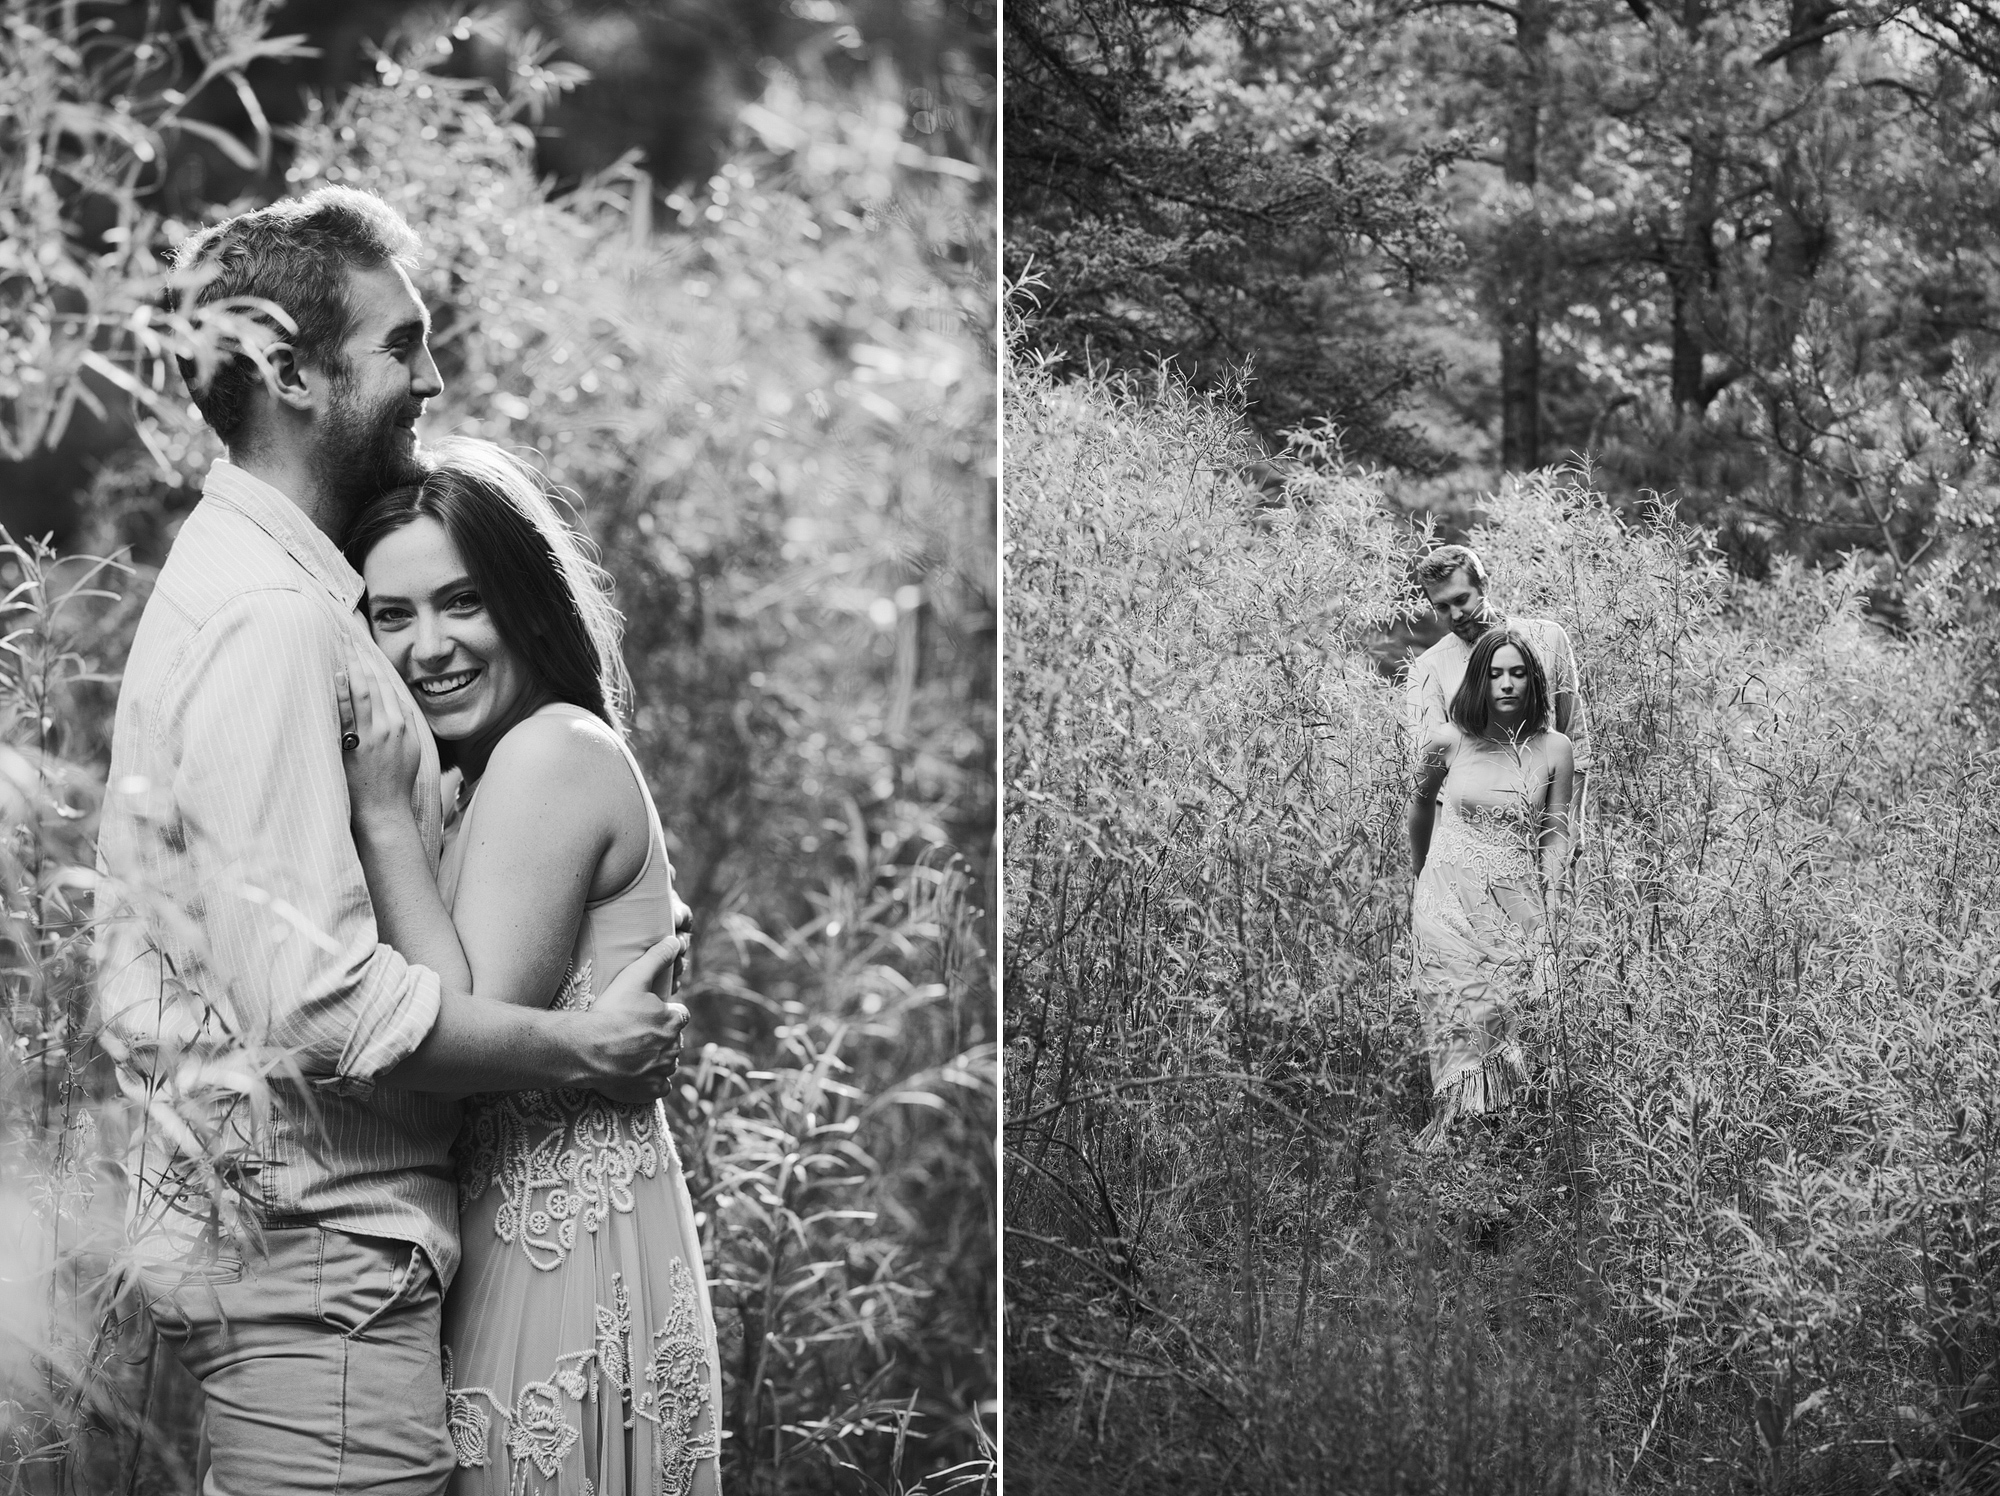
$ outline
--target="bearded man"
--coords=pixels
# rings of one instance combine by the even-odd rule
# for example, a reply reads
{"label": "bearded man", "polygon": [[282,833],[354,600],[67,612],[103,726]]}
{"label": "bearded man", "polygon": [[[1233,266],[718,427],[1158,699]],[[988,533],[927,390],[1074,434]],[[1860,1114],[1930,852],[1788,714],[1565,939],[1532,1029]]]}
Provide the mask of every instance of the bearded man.
{"label": "bearded man", "polygon": [[1577,833],[1572,845],[1580,845],[1587,773],[1592,762],[1588,718],[1574,651],[1565,629],[1553,620],[1503,614],[1488,600],[1488,573],[1480,557],[1469,547],[1451,544],[1432,550],[1415,565],[1416,580],[1447,629],[1445,636],[1411,662],[1407,679],[1407,707],[1414,740],[1422,744],[1449,721],[1449,704],[1461,685],[1473,645],[1491,628],[1504,624],[1525,638],[1541,663],[1553,698],[1553,725],[1572,740],[1574,756],[1574,786],[1571,817]]}
{"label": "bearded man", "polygon": [[[442,1491],[453,1464],[439,1339],[441,1298],[460,1256],[451,1152],[463,1093],[585,1086],[633,1103],[667,1092],[687,1011],[647,990],[686,942],[671,936],[629,967],[588,1012],[552,1012],[461,992],[382,942],[351,832],[337,679],[354,652],[376,648],[357,609],[364,587],[337,545],[357,510],[380,491],[424,476],[415,423],[443,385],[427,343],[431,321],[410,277],[420,242],[379,198],[338,187],[238,216],[189,238],[177,258],[194,307],[251,319],[214,367],[181,366],[196,404],[225,447],[173,543],[138,626],[120,691],[100,849],[129,906],[107,934],[103,994],[107,1043],[160,1109],[187,1079],[268,1067],[268,1115],[223,1106],[208,1126],[142,1130],[132,1150],[132,1218],[155,1329],[203,1387],[204,1496],[361,1491],[430,1496]],[[422,760],[410,798],[434,869],[444,820],[435,743],[419,724]],[[226,1231],[211,1201],[234,1190],[247,1229]]]}

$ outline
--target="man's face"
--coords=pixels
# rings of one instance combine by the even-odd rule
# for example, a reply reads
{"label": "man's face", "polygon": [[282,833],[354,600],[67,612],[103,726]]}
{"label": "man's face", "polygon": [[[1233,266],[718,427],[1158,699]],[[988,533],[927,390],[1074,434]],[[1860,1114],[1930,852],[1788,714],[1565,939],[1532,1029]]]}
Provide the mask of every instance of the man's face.
{"label": "man's face", "polygon": [[422,479],[424,472],[414,428],[427,400],[441,393],[442,383],[428,346],[429,317],[403,269],[391,263],[371,270],[348,269],[347,288],[353,324],[341,351],[341,368],[320,371],[326,382],[326,398],[318,424],[317,454],[328,482],[351,514],[382,491]]}
{"label": "man's face", "polygon": [[1450,629],[1468,644],[1476,642],[1496,620],[1488,610],[1483,589],[1475,584],[1465,568],[1461,567],[1442,582],[1424,584],[1424,590],[1433,607]]}

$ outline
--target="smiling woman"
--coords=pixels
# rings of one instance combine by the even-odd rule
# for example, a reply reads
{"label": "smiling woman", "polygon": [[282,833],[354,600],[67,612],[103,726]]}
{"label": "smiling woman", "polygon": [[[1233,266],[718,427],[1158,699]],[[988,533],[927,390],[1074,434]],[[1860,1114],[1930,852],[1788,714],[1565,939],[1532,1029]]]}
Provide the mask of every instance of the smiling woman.
{"label": "smiling woman", "polygon": [[[660,820],[618,722],[617,623],[590,565],[528,468],[485,441],[444,442],[422,483],[387,493],[360,516],[346,549],[366,584],[364,611],[382,658],[357,650],[350,666],[358,745],[346,758],[355,840],[385,939],[408,958],[467,978],[474,994],[518,1005],[591,1008],[602,983],[674,929],[676,904]],[[722,1383],[694,1209],[663,1116],[654,1104],[623,1106],[574,1088],[475,1096],[456,1148],[463,1266],[444,1315],[444,1362],[458,1493],[518,1491],[528,1462],[546,1478],[561,1467],[585,1491],[716,1492]],[[408,806],[419,752],[411,698],[460,777],[436,882]],[[649,1366],[644,1388],[630,1373]]]}
{"label": "smiling woman", "polygon": [[448,762],[476,781],[494,747],[511,728],[550,700],[570,701],[617,728],[629,686],[617,646],[618,625],[595,568],[560,518],[536,474],[490,442],[459,438],[438,443],[422,481],[385,492],[358,517],[349,533],[345,554],[365,578],[367,616],[377,642],[413,689]]}

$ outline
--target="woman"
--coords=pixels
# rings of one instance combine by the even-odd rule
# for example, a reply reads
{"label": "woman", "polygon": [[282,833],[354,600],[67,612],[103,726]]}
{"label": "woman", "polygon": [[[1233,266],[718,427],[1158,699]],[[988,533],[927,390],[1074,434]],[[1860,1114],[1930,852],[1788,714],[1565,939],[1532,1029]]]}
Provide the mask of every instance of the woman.
{"label": "woman", "polygon": [[[420,484],[386,493],[357,518],[346,551],[366,584],[365,613],[384,659],[356,660],[350,673],[358,748],[347,754],[355,836],[384,938],[414,962],[465,974],[480,997],[585,1009],[619,969],[671,928],[671,877],[658,816],[618,724],[623,689],[615,615],[591,566],[530,471],[489,442],[440,443],[437,466]],[[565,1090],[471,1097],[457,1148],[463,1260],[445,1308],[444,1335],[451,1433],[458,1453],[452,1496],[717,1494],[719,1362],[694,1213],[660,1105],[619,1106],[590,1091]],[[443,859],[434,883],[408,807],[417,753],[411,696],[457,778]]]}
{"label": "woman", "polygon": [[1525,638],[1503,625],[1486,632],[1474,646],[1447,724],[1423,745],[1408,826],[1417,881],[1413,901],[1414,983],[1430,1057],[1434,1113],[1415,1144],[1426,1151],[1443,1146],[1454,1118],[1498,1111],[1529,1073],[1518,1039],[1520,1005],[1541,983],[1542,951],[1557,908],[1559,879],[1568,854],[1573,773],[1571,741],[1551,725],[1550,694],[1544,669]]}

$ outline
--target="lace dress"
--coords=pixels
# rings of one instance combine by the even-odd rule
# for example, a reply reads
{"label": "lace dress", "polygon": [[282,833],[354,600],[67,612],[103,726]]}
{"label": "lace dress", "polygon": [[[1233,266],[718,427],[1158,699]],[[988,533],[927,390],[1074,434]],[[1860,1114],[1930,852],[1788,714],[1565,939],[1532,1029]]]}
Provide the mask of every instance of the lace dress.
{"label": "lace dress", "polygon": [[1413,906],[1414,990],[1423,1023],[1433,1089],[1433,1117],[1416,1141],[1419,1148],[1438,1147],[1453,1117],[1503,1108],[1530,1073],[1519,1039],[1521,1004],[1546,983],[1546,964],[1541,957],[1544,914],[1533,809],[1546,791],[1546,775],[1533,785],[1517,754],[1508,747],[1463,743],[1453,749],[1423,871],[1417,881]]}
{"label": "lace dress", "polygon": [[[564,1090],[471,1097],[456,1150],[463,1260],[445,1307],[443,1335],[449,1423],[458,1462],[447,1490],[461,1496],[717,1496],[720,1388],[714,1324],[691,1202],[661,1104],[624,1107],[590,1091]],[[650,842],[646,864],[625,890],[586,907],[557,1009],[587,1009],[602,984],[669,930],[671,876],[657,814],[647,794]],[[478,798],[476,787],[447,840],[439,881],[447,905],[453,904]],[[541,710],[586,715],[580,708],[556,704]]]}

